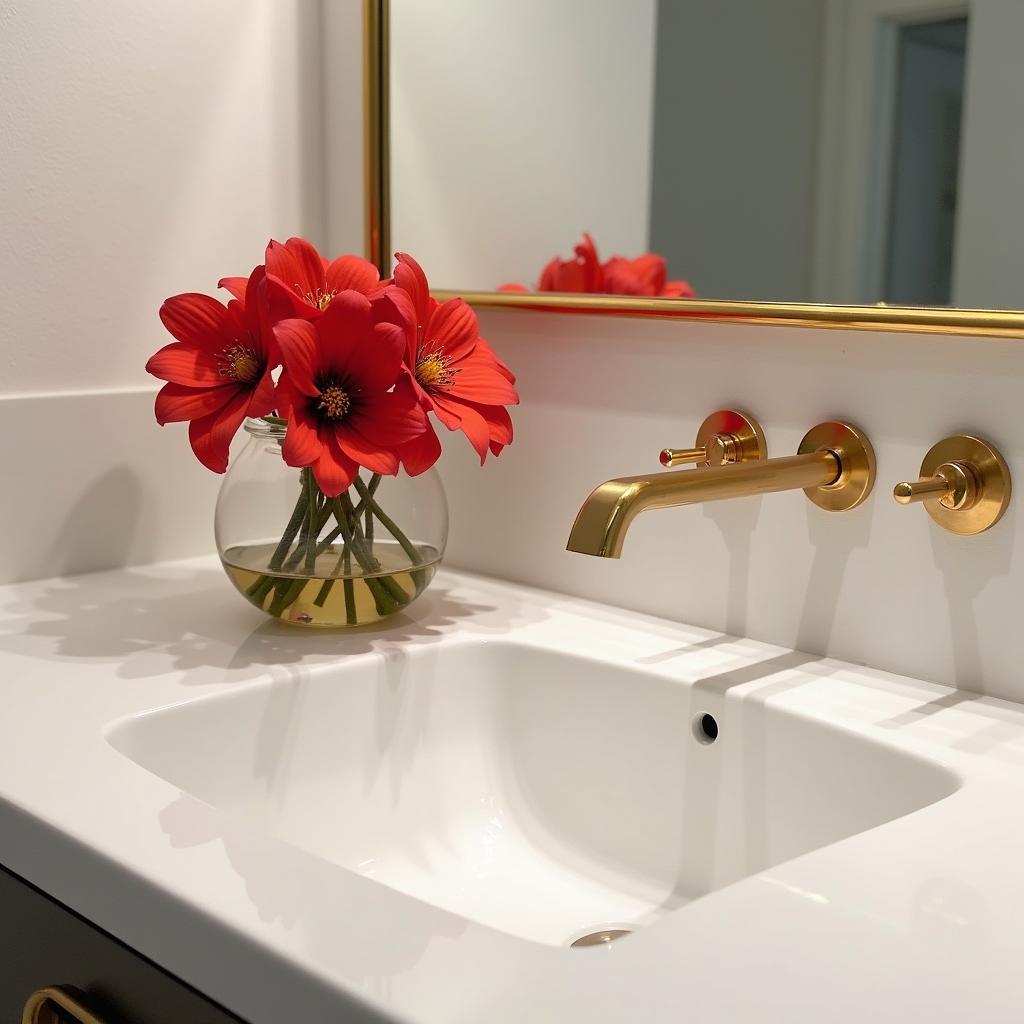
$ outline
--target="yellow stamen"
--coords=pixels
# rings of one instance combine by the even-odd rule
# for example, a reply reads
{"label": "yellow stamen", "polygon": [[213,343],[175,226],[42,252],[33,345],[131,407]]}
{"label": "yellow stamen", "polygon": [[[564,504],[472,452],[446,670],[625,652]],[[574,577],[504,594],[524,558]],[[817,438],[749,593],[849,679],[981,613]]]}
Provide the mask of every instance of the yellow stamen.
{"label": "yellow stamen", "polygon": [[222,364],[219,369],[220,376],[242,383],[250,384],[256,382],[261,374],[262,367],[254,351],[237,343],[219,352],[218,358]]}
{"label": "yellow stamen", "polygon": [[294,290],[309,304],[316,307],[322,311],[326,310],[330,305],[336,293],[335,291],[323,291],[318,288],[314,291],[303,292],[297,282],[293,286]]}
{"label": "yellow stamen", "polygon": [[448,357],[434,350],[422,356],[416,363],[415,374],[418,381],[424,388],[432,386],[446,386],[452,383],[457,372],[448,368]]}
{"label": "yellow stamen", "polygon": [[342,418],[349,410],[351,404],[349,396],[340,386],[333,384],[322,390],[318,409],[323,412],[328,419],[334,420]]}

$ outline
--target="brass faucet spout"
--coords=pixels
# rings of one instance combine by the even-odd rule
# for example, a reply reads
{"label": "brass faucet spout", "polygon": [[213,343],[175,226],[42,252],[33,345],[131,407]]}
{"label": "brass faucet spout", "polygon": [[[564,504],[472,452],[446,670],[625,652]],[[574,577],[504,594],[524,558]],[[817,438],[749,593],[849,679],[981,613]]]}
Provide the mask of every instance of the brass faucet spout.
{"label": "brass faucet spout", "polygon": [[626,533],[634,518],[644,510],[681,506],[735,497],[836,485],[843,474],[843,463],[839,454],[827,447],[818,450],[783,458],[728,464],[710,468],[677,471],[609,480],[596,488],[585,501],[574,522],[567,545],[569,551],[611,558],[620,557]]}

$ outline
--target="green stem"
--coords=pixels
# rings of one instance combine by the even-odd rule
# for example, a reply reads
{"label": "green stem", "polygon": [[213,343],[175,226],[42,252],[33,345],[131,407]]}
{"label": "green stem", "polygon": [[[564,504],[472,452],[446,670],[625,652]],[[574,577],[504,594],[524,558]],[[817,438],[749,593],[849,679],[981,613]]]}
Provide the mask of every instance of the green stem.
{"label": "green stem", "polygon": [[275,595],[268,610],[271,616],[278,617],[292,604],[297,600],[306,584],[307,580],[300,578],[294,579],[286,578],[278,581],[275,590]]}
{"label": "green stem", "polygon": [[306,516],[308,496],[305,486],[300,491],[295,508],[278,545],[269,561],[268,566],[271,570],[280,568],[287,552]]}
{"label": "green stem", "polygon": [[[340,496],[341,502],[351,518],[354,550],[358,554],[358,548],[362,547],[367,553],[370,562],[376,571],[381,570],[381,564],[373,553],[372,546],[367,544],[363,534],[360,519],[347,492]],[[384,574],[378,577],[380,583],[402,607],[409,602],[409,596],[392,575]],[[357,475],[356,480],[362,483]]]}
{"label": "green stem", "polygon": [[372,493],[363,481],[357,476],[354,482],[355,486],[361,497],[363,502],[367,504],[369,510],[395,538],[416,567],[423,562],[423,555],[394,522],[380,507]]}
{"label": "green stem", "polygon": [[[346,544],[365,573],[371,573],[379,569],[379,565],[366,550],[364,544],[356,541],[356,532],[357,526],[349,517],[354,510],[349,499],[346,508],[343,499],[347,499],[347,494],[332,499],[332,507]],[[382,586],[381,581],[367,574],[363,580],[373,596],[378,613],[383,616],[393,613],[399,606],[394,597]]]}
{"label": "green stem", "polygon": [[[321,554],[329,548],[339,536],[342,536],[342,531],[340,527],[336,527],[325,536],[318,546],[317,551],[317,555]],[[371,479],[369,486],[369,490],[371,494],[375,492],[381,481],[381,475],[375,474]],[[366,507],[366,501],[361,499],[355,507],[355,514],[360,516]],[[327,517],[330,518],[330,504],[328,501],[327,506]]]}
{"label": "green stem", "polygon": [[346,611],[346,624],[353,625],[357,624],[357,617],[355,605],[354,582],[350,576],[343,579],[343,589]]}
{"label": "green stem", "polygon": [[305,552],[305,570],[308,575],[312,575],[315,569],[316,545],[320,530],[319,525],[319,512],[317,495],[320,493],[311,471],[307,470],[308,474],[306,482],[308,497],[308,515],[309,526],[306,539]]}
{"label": "green stem", "polygon": [[375,499],[373,491],[366,487],[358,476],[355,481],[355,485],[361,496],[361,500],[369,506],[369,510],[395,538],[411,561],[410,575],[417,594],[421,593],[427,582],[426,570],[418,567],[423,565],[424,561],[423,553],[417,548],[397,525],[381,508]]}

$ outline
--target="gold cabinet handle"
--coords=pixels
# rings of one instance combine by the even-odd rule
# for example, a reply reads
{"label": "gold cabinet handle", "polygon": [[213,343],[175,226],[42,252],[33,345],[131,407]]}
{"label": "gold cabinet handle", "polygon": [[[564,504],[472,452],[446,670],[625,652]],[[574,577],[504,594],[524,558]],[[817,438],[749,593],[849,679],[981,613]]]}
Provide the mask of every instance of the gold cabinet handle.
{"label": "gold cabinet handle", "polygon": [[710,415],[699,428],[695,447],[687,449],[664,448],[659,457],[662,465],[668,468],[694,463],[710,466],[716,466],[740,462],[759,461],[767,459],[767,447],[762,429],[755,419],[734,410],[720,410]]}
{"label": "gold cabinet handle", "polygon": [[82,1024],[109,1024],[104,1019],[98,1016],[84,1004],[82,994],[72,987],[66,986],[49,986],[33,993],[26,1002],[22,1016],[22,1024]]}
{"label": "gold cabinet handle", "polygon": [[1002,516],[1010,500],[1011,482],[1008,466],[998,450],[982,439],[968,435],[958,435],[941,440],[929,450],[922,463],[919,480],[899,482],[893,490],[894,500],[903,505],[922,502],[931,517],[945,529],[959,535],[972,535],[983,532],[997,523]]}

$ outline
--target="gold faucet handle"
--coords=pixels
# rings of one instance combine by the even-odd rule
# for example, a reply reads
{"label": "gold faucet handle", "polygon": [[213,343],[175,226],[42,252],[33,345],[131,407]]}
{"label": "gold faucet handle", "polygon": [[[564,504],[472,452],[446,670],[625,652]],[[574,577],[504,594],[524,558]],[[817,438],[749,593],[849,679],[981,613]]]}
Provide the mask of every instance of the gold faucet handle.
{"label": "gold faucet handle", "polygon": [[940,441],[930,449],[922,463],[919,480],[899,482],[894,489],[894,500],[903,505],[922,502],[932,518],[947,530],[960,535],[973,535],[988,529],[1001,518],[1009,502],[1011,486],[1009,470],[1000,453],[986,441],[967,435],[958,435]]}
{"label": "gold faucet handle", "polygon": [[894,489],[894,497],[897,502],[904,505],[937,499],[944,507],[953,510],[970,509],[977,503],[979,492],[978,480],[970,463],[949,462],[938,465],[933,476],[925,477],[913,482],[899,482]]}
{"label": "gold faucet handle", "polygon": [[757,421],[742,413],[732,410],[720,410],[710,415],[699,428],[695,447],[687,449],[664,448],[661,452],[659,458],[662,465],[668,468],[694,463],[706,466],[717,466],[740,462],[759,461],[767,459],[767,447],[763,432]]}

